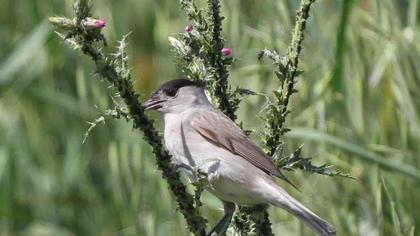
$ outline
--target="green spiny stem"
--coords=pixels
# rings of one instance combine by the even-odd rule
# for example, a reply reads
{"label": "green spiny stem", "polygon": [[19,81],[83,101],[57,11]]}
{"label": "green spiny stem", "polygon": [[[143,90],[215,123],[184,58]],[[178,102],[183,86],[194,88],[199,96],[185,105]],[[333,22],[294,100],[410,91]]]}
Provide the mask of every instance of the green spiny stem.
{"label": "green spiny stem", "polygon": [[222,50],[224,46],[224,41],[221,35],[222,27],[222,22],[223,18],[220,14],[220,0],[208,0],[209,10],[210,16],[212,20],[212,47],[213,51],[210,55],[211,64],[213,65],[214,71],[213,75],[215,82],[213,83],[213,87],[212,91],[217,99],[217,105],[221,111],[225,113],[229,117],[233,120],[236,120],[235,110],[230,102],[229,97],[229,90],[228,79],[229,73],[226,66],[223,62]]}
{"label": "green spiny stem", "polygon": [[[311,5],[316,0],[302,0],[301,5],[296,17],[295,27],[293,31],[292,41],[289,47],[287,55],[287,62],[285,66],[279,63],[279,72],[285,75],[278,94],[285,95],[279,98],[277,104],[271,106],[271,111],[273,114],[268,117],[266,126],[267,128],[266,135],[264,139],[268,155],[273,156],[276,150],[283,147],[280,139],[288,129],[284,128],[285,119],[288,113],[288,106],[291,95],[296,92],[294,88],[295,80],[294,80],[298,71],[298,61],[301,50],[304,37],[304,32]],[[260,207],[252,210],[251,219],[255,225],[255,229],[265,235],[273,235],[271,228],[271,224],[268,218],[267,208]]]}
{"label": "green spiny stem", "polygon": [[[77,47],[75,48],[80,48],[82,52],[92,58],[95,63],[97,72],[100,76],[108,80],[118,92],[126,104],[128,108],[130,116],[133,122],[133,127],[142,131],[144,134],[143,138],[151,145],[156,158],[156,163],[158,167],[162,172],[163,177],[167,180],[169,187],[175,196],[178,204],[179,209],[184,216],[188,224],[188,228],[194,235],[201,236],[205,235],[206,221],[200,214],[198,208],[194,206],[194,197],[188,193],[186,187],[182,182],[178,173],[174,173],[170,163],[171,155],[163,148],[162,139],[153,125],[153,121],[145,115],[144,108],[138,99],[139,95],[135,92],[131,81],[123,77],[118,73],[115,65],[107,61],[101,50],[96,48],[94,43],[105,39],[99,31],[86,31],[82,25],[83,18],[90,15],[88,3],[86,0],[76,1],[74,7],[76,15],[74,27],[70,27],[72,30],[65,39],[72,38]],[[54,26],[60,27],[59,23]],[[69,22],[67,19],[62,22]]]}
{"label": "green spiny stem", "polygon": [[199,213],[198,208],[194,207],[194,199],[192,195],[188,193],[186,187],[182,182],[178,173],[174,174],[170,163],[171,155],[163,148],[162,139],[155,128],[154,129],[153,121],[145,115],[143,106],[139,103],[138,99],[139,95],[135,92],[131,81],[121,78],[116,71],[114,67],[106,62],[101,54],[92,50],[94,48],[87,46],[83,51],[89,55],[95,62],[97,69],[97,73],[108,80],[117,90],[129,109],[130,116],[133,120],[133,124],[134,128],[139,129],[143,132],[145,140],[151,145],[156,158],[156,163],[158,167],[162,172],[162,176],[165,178],[169,185],[169,187],[175,196],[180,210],[187,221],[189,230],[195,235],[205,235],[206,221]]}
{"label": "green spiny stem", "polygon": [[[224,43],[221,34],[223,17],[220,14],[220,0],[208,0],[209,10],[210,16],[212,20],[212,45],[213,51],[210,55],[211,64],[213,65],[215,74],[213,72],[214,81],[212,91],[216,98],[216,103],[220,110],[233,120],[236,119],[235,109],[229,98],[228,71],[226,67],[223,63],[223,56],[221,51]],[[251,220],[253,223],[255,232],[264,233],[259,235],[273,235],[271,228],[271,224],[268,217],[268,212],[262,212],[267,216],[263,220],[256,209],[262,209],[258,207],[250,209],[246,211],[247,208],[241,207],[236,215],[241,217],[235,217],[234,223],[237,223],[236,228],[242,228],[245,235],[251,228]],[[245,221],[242,219],[248,219]]]}
{"label": "green spiny stem", "polygon": [[288,107],[291,95],[297,91],[294,88],[295,82],[295,78],[298,73],[298,68],[299,56],[302,49],[302,45],[304,38],[304,33],[311,5],[316,1],[314,0],[302,0],[300,8],[297,13],[295,27],[293,31],[291,44],[289,46],[286,58],[287,58],[285,65],[279,62],[279,69],[278,73],[282,74],[284,77],[281,82],[281,86],[277,92],[279,95],[275,104],[271,105],[269,113],[271,113],[267,119],[266,126],[266,134],[264,138],[265,145],[268,153],[271,157],[280,146],[281,149],[282,143],[280,139],[290,129],[284,128],[286,118],[289,112]]}
{"label": "green spiny stem", "polygon": [[186,187],[182,182],[178,173],[174,174],[170,164],[170,155],[164,148],[162,144],[162,138],[154,127],[153,122],[145,115],[143,106],[139,103],[138,99],[139,95],[134,90],[131,81],[120,77],[113,66],[104,61],[102,54],[94,51],[92,47],[88,46],[82,50],[94,60],[97,68],[97,73],[108,80],[116,89],[119,93],[121,97],[125,102],[129,110],[130,116],[133,120],[133,124],[134,128],[139,129],[143,132],[145,140],[151,145],[156,158],[156,164],[161,171],[163,176],[167,181],[171,190],[175,196],[180,210],[184,216],[188,224],[188,229],[195,235],[205,235],[206,221],[200,214],[197,208],[194,207],[194,199],[192,195],[187,192]]}
{"label": "green spiny stem", "polygon": [[192,195],[187,192],[186,187],[182,182],[178,173],[172,174],[173,171],[170,164],[170,155],[164,148],[162,144],[162,138],[154,127],[153,122],[145,115],[143,106],[139,103],[138,99],[139,95],[134,90],[131,81],[120,77],[113,66],[105,62],[104,57],[100,54],[90,50],[93,48],[88,46],[84,51],[94,60],[97,67],[97,72],[103,77],[112,83],[129,109],[129,113],[133,120],[133,124],[134,128],[139,129],[143,132],[145,140],[151,145],[156,158],[156,164],[161,171],[163,176],[167,181],[171,190],[175,196],[180,210],[187,221],[189,230],[195,235],[205,235],[206,224],[206,220],[202,218],[197,208],[194,207],[194,199]]}
{"label": "green spiny stem", "polygon": [[[301,51],[304,38],[304,33],[309,15],[310,8],[312,4],[316,0],[303,0],[302,2],[296,18],[296,25],[294,30],[291,44],[288,50],[288,54],[287,56],[288,60],[286,68],[287,72],[286,80],[286,91],[284,99],[282,104],[282,108],[281,112],[284,117],[288,115],[287,108],[289,103],[290,97],[293,93],[298,92],[294,88],[295,80],[294,80],[298,71],[299,56]],[[283,119],[279,127],[282,131],[284,125],[285,119]]]}
{"label": "green spiny stem", "polygon": [[144,112],[144,107],[139,103],[138,99],[139,95],[135,92],[131,81],[120,77],[113,66],[105,61],[102,56],[97,57],[98,53],[90,54],[88,49],[88,54],[95,62],[99,74],[113,84],[113,85],[119,93],[121,97],[125,102],[129,110],[130,116],[133,120],[133,124],[134,128],[139,129],[143,132],[145,140],[151,145],[156,158],[156,164],[161,171],[163,176],[167,181],[171,190],[175,196],[180,210],[187,221],[189,230],[195,235],[205,235],[206,221],[199,213],[198,208],[194,207],[194,199],[192,195],[187,192],[186,187],[182,182],[178,173],[174,174],[170,164],[171,155],[164,149],[162,142],[162,138],[154,127],[153,121],[146,116]]}

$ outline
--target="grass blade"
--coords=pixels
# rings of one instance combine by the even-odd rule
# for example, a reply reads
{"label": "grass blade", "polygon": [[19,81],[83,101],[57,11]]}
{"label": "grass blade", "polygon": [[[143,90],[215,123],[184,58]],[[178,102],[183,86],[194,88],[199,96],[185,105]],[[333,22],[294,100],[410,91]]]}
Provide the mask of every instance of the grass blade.
{"label": "grass blade", "polygon": [[13,75],[20,71],[22,67],[26,66],[30,59],[32,59],[37,52],[42,46],[46,41],[51,31],[50,31],[48,23],[44,20],[35,27],[34,29],[27,37],[24,41],[18,44],[19,46],[1,63],[0,68],[0,85],[1,85],[13,79]]}
{"label": "grass blade", "polygon": [[305,139],[326,143],[337,147],[348,153],[353,155],[361,160],[377,164],[383,168],[388,170],[397,172],[409,177],[416,179],[418,181],[420,181],[420,170],[417,169],[405,164],[401,163],[396,164],[396,162],[388,159],[377,154],[365,148],[360,146],[343,140],[337,137],[315,130],[294,127],[293,130],[286,135],[290,137]]}

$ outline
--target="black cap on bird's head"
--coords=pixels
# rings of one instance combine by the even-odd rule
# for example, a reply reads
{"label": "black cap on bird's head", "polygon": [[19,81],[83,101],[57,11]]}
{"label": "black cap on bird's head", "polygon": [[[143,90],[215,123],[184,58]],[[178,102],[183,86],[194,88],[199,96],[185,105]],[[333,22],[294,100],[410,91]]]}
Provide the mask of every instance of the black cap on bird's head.
{"label": "black cap on bird's head", "polygon": [[168,90],[173,89],[177,90],[182,87],[186,86],[197,85],[195,82],[185,79],[174,79],[176,80],[171,80],[165,83],[158,87],[154,93],[159,90]]}
{"label": "black cap on bird's head", "polygon": [[174,79],[176,80],[171,80],[159,86],[151,95],[150,99],[145,102],[144,105],[147,111],[148,110],[157,110],[161,108],[162,107],[162,103],[167,100],[176,96],[180,88],[188,86],[196,86],[198,85],[194,82],[186,79]]}

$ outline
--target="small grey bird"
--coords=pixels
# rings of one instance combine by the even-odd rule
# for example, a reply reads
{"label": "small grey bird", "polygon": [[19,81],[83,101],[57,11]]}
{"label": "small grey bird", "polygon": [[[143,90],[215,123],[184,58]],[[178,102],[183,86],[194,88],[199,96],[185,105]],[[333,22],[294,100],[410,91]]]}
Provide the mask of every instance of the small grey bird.
{"label": "small grey bird", "polygon": [[268,155],[239,128],[235,123],[222,113],[215,109],[205,94],[204,89],[198,86],[194,82],[184,79],[177,79],[165,83],[152,93],[151,98],[143,104],[147,110],[156,110],[164,114],[164,137],[165,145],[174,158],[173,165],[183,170],[191,181],[196,181],[199,175],[205,178],[205,189],[223,201],[225,214],[223,218],[210,230],[209,235],[215,232],[219,235],[225,233],[231,220],[236,205],[270,204],[284,209],[298,218],[305,224],[313,229],[319,235],[326,236],[337,235],[334,227],[308,209],[277,185],[272,176],[280,177],[290,183],[280,171]]}

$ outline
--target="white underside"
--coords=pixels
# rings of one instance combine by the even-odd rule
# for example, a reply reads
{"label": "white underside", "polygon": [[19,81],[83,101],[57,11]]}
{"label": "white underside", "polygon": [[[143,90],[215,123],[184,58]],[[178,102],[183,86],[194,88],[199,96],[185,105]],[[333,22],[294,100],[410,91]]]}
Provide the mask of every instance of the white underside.
{"label": "white underside", "polygon": [[[269,203],[276,193],[267,193],[267,189],[262,189],[262,182],[273,182],[272,178],[264,172],[241,157],[233,154],[223,148],[217,146],[205,139],[190,126],[190,120],[192,115],[197,114],[198,110],[191,109],[187,112],[175,114],[165,114],[165,144],[167,148],[174,157],[177,164],[182,163],[189,166],[193,169],[198,170],[207,174],[207,184],[206,189],[222,200],[232,202],[243,205],[265,203]],[[195,173],[184,169],[184,171],[191,181],[196,181]]]}

